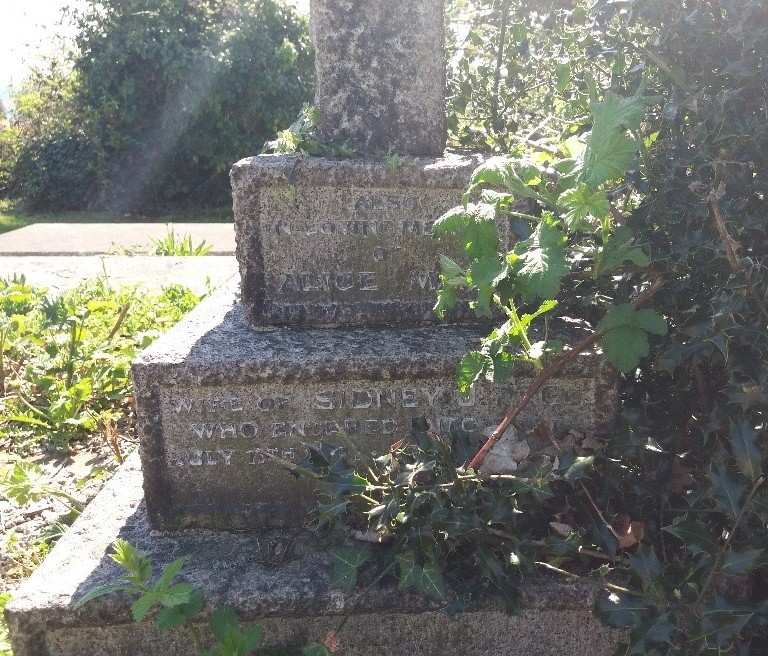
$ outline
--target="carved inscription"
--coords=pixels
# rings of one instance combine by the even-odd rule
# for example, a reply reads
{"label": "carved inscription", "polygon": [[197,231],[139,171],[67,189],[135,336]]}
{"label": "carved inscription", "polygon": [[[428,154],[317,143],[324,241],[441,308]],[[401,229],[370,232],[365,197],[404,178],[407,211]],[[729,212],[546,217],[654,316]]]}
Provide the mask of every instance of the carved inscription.
{"label": "carved inscription", "polygon": [[[353,459],[384,453],[393,442],[408,434],[412,418],[423,416],[427,418],[433,430],[443,435],[457,428],[479,437],[485,427],[497,424],[508,406],[529,381],[519,380],[516,387],[480,388],[468,395],[460,395],[451,381],[428,380],[412,385],[389,383],[349,385],[316,383],[293,387],[280,385],[236,386],[224,388],[165,388],[163,395],[163,424],[167,445],[167,462],[170,467],[204,470],[250,468],[268,464],[271,456],[290,462],[300,460],[305,454],[304,443],[324,442],[337,446],[354,445],[349,454]],[[576,398],[581,405],[585,400],[583,381],[568,381],[540,393],[529,408],[529,423],[555,414],[559,417],[577,416]]]}
{"label": "carved inscription", "polygon": [[430,236],[435,220],[445,211],[460,201],[460,190],[447,189],[361,190],[320,187],[311,189],[297,188],[295,201],[287,202],[277,193],[263,194],[264,204],[260,212],[261,252],[264,260],[267,294],[286,302],[303,303],[318,301],[345,303],[400,300],[421,301],[432,306],[434,295],[439,286],[439,253],[452,251],[453,244],[439,244]]}

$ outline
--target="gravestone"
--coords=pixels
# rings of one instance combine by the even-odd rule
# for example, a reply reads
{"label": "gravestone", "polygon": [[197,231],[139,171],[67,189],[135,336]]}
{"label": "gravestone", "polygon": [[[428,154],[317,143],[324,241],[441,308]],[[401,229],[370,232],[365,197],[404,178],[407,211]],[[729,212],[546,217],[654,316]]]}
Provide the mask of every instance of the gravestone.
{"label": "gravestone", "polygon": [[[442,2],[435,0],[312,0],[323,138],[346,140],[365,156],[354,160],[261,156],[239,161],[232,174],[241,291],[226,289],[212,296],[138,358],[133,366],[143,488],[135,458],[115,477],[6,608],[15,656],[194,655],[196,649],[186,632],[159,632],[151,621],[132,623],[129,598],[109,595],[73,612],[72,603],[98,584],[114,581],[118,573],[106,552],[118,535],[141,546],[159,569],[181,555],[188,558],[183,575],[205,593],[208,614],[216,604],[230,604],[244,621],[266,627],[269,645],[298,646],[323,637],[349,609],[354,612],[342,637],[348,653],[360,656],[436,656],[440,654],[609,655],[619,637],[588,616],[593,593],[558,582],[532,583],[522,589],[527,608],[521,619],[503,614],[488,600],[476,600],[470,612],[448,619],[437,602],[390,585],[363,599],[331,588],[327,546],[300,533],[315,490],[285,470],[300,459],[305,442],[324,442],[345,449],[351,461],[382,453],[408,432],[411,419],[425,415],[439,433],[460,427],[479,438],[524,391],[535,372],[519,367],[508,386],[479,383],[471,395],[459,395],[454,384],[456,363],[488,330],[469,323],[461,308],[450,325],[436,325],[431,316],[438,255],[451,246],[431,241],[428,227],[446,209],[458,203],[476,159],[440,156],[444,142],[442,36]],[[599,435],[609,428],[618,406],[617,375],[599,353],[584,353],[536,396],[519,420],[524,427],[553,419],[555,440],[569,430]],[[406,158],[394,171],[371,153],[392,147]],[[566,341],[579,340],[578,328],[562,331]]]}

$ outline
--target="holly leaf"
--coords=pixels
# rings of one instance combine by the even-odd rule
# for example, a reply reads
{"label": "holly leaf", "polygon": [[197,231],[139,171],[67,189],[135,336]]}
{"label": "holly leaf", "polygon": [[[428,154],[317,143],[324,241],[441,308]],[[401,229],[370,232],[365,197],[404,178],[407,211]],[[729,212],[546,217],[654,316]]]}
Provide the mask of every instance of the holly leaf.
{"label": "holly leaf", "polygon": [[765,563],[765,555],[764,550],[758,549],[750,549],[743,551],[729,551],[726,555],[721,568],[722,572],[728,574],[741,574],[749,572],[755,569]]}
{"label": "holly leaf", "polygon": [[363,564],[371,557],[371,552],[368,547],[361,545],[355,547],[339,548],[331,549],[329,553],[331,557],[333,568],[330,583],[331,587],[353,590],[357,583],[358,568]]}
{"label": "holly leaf", "polygon": [[745,487],[729,470],[726,462],[721,460],[712,467],[709,477],[716,505],[719,510],[734,519],[738,516],[741,509],[743,497],[746,493]]}
{"label": "holly leaf", "polygon": [[594,614],[607,625],[618,628],[628,628],[636,625],[639,619],[649,614],[654,607],[647,601],[641,598],[628,595],[619,595],[615,593],[600,595],[594,605]]}
{"label": "holly leaf", "polygon": [[673,535],[683,541],[686,549],[691,552],[694,556],[703,553],[711,555],[715,555],[718,551],[720,547],[720,540],[706,525],[699,521],[689,519],[663,528],[663,530]]}
{"label": "holly leaf", "polygon": [[559,223],[549,214],[544,214],[530,239],[517,243],[513,252],[514,258],[508,258],[516,284],[525,297],[530,299],[538,296],[545,299],[555,298],[559,292],[561,280],[570,270],[565,257],[565,244],[568,238],[559,228]]}
{"label": "holly leaf", "polygon": [[660,596],[661,591],[657,590],[657,586],[663,578],[664,567],[656,555],[655,551],[650,546],[640,545],[634,552],[629,554],[629,558],[633,571],[642,579],[643,590]]}
{"label": "holly leaf", "polygon": [[742,421],[737,424],[732,422],[730,428],[730,435],[734,459],[740,471],[754,482],[762,475],[762,467],[763,453],[756,441],[757,433],[749,423]]}
{"label": "holly leaf", "polygon": [[565,209],[565,224],[569,231],[575,231],[582,230],[589,231],[594,228],[594,223],[598,223],[610,212],[610,204],[604,191],[590,189],[585,183],[580,183],[576,187],[569,189],[562,193],[558,200],[558,205]]}

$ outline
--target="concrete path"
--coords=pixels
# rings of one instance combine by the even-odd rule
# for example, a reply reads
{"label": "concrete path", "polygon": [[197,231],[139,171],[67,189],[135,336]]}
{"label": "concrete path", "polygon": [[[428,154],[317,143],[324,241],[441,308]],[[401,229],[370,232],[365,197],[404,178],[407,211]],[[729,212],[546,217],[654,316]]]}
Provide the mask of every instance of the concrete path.
{"label": "concrete path", "polygon": [[208,255],[235,255],[234,227],[231,223],[38,223],[0,235],[0,256],[5,255],[25,256],[30,255],[81,255],[114,254],[127,250],[149,254],[152,239],[163,240],[171,229],[175,234],[177,244],[189,234],[194,247],[204,241],[213,247]]}
{"label": "concrete path", "polygon": [[204,241],[213,246],[211,254],[201,257],[177,257],[113,254],[122,250],[136,251],[135,245],[147,247],[151,238],[163,239],[169,230],[166,224],[113,223],[109,224],[35,224],[0,235],[0,279],[23,274],[28,282],[48,288],[53,295],[75,287],[85,280],[104,277],[114,285],[132,284],[147,288],[158,288],[172,284],[182,284],[200,295],[220,286],[238,274],[233,225],[229,223],[195,223],[171,224],[178,241],[189,234],[194,246]]}

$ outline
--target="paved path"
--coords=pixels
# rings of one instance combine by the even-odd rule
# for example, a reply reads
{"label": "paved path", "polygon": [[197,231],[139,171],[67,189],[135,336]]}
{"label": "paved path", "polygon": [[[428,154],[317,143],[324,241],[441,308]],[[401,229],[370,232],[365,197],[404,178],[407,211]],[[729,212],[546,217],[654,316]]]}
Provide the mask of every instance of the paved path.
{"label": "paved path", "polygon": [[75,287],[84,280],[104,277],[113,284],[134,284],[147,288],[156,288],[174,284],[182,284],[200,295],[238,275],[238,268],[234,254],[234,232],[232,224],[172,224],[178,238],[190,234],[194,245],[204,240],[214,246],[211,254],[201,257],[172,257],[141,255],[110,255],[118,248],[129,248],[138,244],[147,245],[151,236],[162,240],[168,229],[165,224],[135,224],[36,224],[0,235],[0,279],[23,274],[30,283],[46,287],[54,294]]}
{"label": "paved path", "polygon": [[204,241],[213,247],[209,255],[234,255],[235,249],[234,227],[231,223],[38,223],[0,235],[0,256],[7,255],[25,256],[30,255],[90,255],[114,253],[121,250],[142,249],[146,255],[151,247],[152,239],[163,240],[171,229],[175,233],[177,244],[189,234],[194,247]]}

